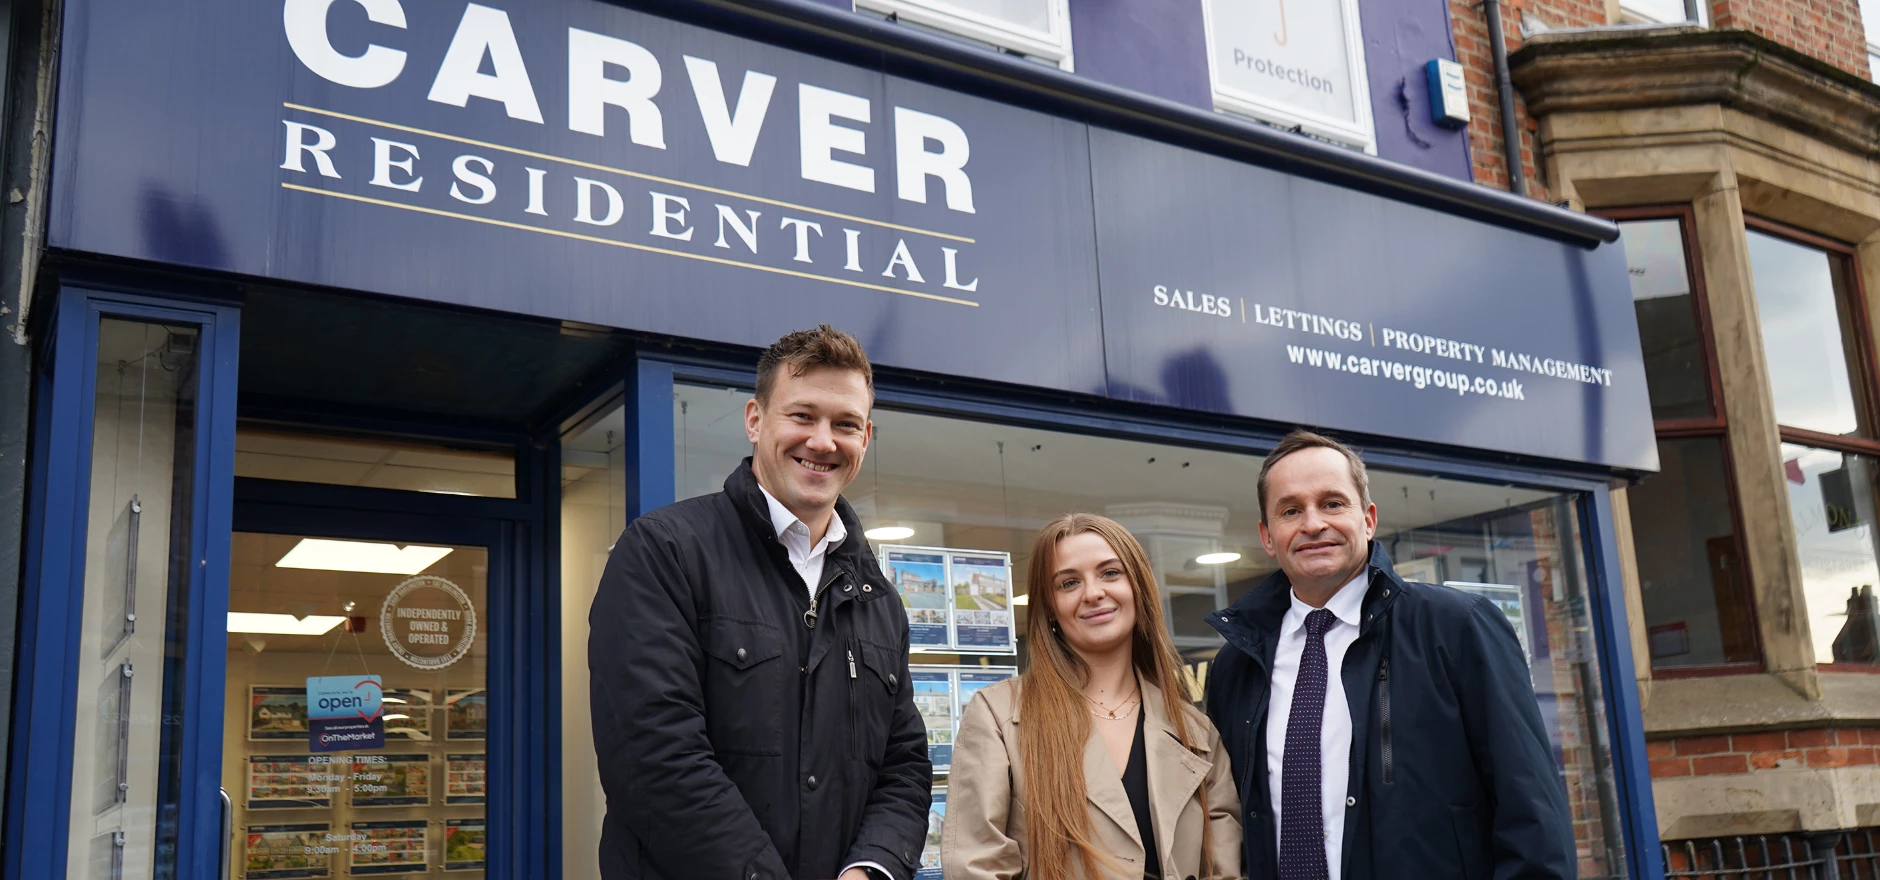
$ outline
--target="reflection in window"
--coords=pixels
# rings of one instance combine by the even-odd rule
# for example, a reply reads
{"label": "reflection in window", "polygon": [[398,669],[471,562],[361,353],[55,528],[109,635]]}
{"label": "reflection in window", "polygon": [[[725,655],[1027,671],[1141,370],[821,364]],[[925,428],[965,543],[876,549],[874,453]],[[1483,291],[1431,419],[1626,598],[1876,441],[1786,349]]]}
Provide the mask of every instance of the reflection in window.
{"label": "reflection in window", "polygon": [[598,782],[598,762],[592,738],[588,657],[588,614],[610,551],[626,525],[626,425],[624,405],[619,400],[601,408],[600,413],[564,437],[559,454],[562,474],[560,556],[561,670],[561,761],[563,777],[562,844],[564,880],[587,880],[600,877],[598,855],[606,801]]}
{"label": "reflection in window", "polygon": [[1700,666],[1756,661],[1756,645],[1746,573],[1738,548],[1725,472],[1724,446],[1720,437],[1659,440],[1660,471],[1627,491],[1635,545],[1648,551],[1638,554],[1638,571],[1653,667]]}
{"label": "reflection in window", "polygon": [[1785,444],[1781,452],[1799,553],[1816,660],[1820,663],[1880,664],[1880,631],[1876,627],[1874,585],[1880,582],[1880,567],[1876,566],[1875,483],[1878,462],[1872,457]]}
{"label": "reflection in window", "polygon": [[1779,425],[1834,435],[1867,436],[1864,414],[1856,403],[1860,368],[1852,323],[1846,261],[1826,252],[1751,230],[1747,235],[1753,282],[1776,415]]}
{"label": "reflection in window", "polygon": [[[873,414],[877,433],[858,477],[845,494],[867,530],[899,526],[894,543],[1011,553],[1022,634],[1031,538],[1047,520],[1066,511],[1097,512],[1116,518],[1141,540],[1165,592],[1167,621],[1195,676],[1195,694],[1220,641],[1203,616],[1245,594],[1278,567],[1259,544],[1257,494],[1260,457],[878,409]],[[1379,540],[1406,579],[1447,585],[1487,597],[1503,610],[1529,656],[1538,698],[1574,801],[1584,876],[1610,876],[1623,870],[1622,844],[1609,823],[1617,816],[1591,625],[1576,498],[1524,487],[1478,484],[1417,474],[1372,470],[1372,494],[1379,508]],[[741,420],[748,391],[680,384],[674,388],[674,480],[681,498],[713,492],[750,451]],[[915,663],[952,663],[959,657],[921,653]]]}
{"label": "reflection in window", "polygon": [[1654,219],[1621,223],[1654,420],[1701,418],[1712,415],[1709,371],[1687,264],[1679,219]]}

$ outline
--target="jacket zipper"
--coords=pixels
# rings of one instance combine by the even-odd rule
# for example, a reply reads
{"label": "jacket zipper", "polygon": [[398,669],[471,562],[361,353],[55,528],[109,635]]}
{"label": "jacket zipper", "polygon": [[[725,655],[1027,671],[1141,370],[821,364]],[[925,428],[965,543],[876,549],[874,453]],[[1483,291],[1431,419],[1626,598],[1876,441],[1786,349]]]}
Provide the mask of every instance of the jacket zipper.
{"label": "jacket zipper", "polygon": [[841,572],[838,571],[822,584],[811,597],[809,607],[803,616],[806,627],[814,630],[818,619],[818,608],[821,595],[841,576]]}
{"label": "jacket zipper", "polygon": [[1394,778],[1391,725],[1390,698],[1390,690],[1388,674],[1389,658],[1385,657],[1381,662],[1379,673],[1380,689],[1380,717],[1381,727],[1383,780],[1385,784],[1393,784]]}
{"label": "jacket zipper", "polygon": [[847,655],[849,701],[852,756],[860,756],[859,717],[856,689],[857,671],[854,642],[852,641],[844,648]]}

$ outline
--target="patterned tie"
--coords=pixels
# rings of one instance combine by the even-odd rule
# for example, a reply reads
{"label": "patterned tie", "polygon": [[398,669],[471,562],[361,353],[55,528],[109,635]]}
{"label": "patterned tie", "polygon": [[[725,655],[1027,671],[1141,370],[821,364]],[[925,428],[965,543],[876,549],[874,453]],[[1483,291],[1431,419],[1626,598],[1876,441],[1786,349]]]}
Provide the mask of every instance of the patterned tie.
{"label": "patterned tie", "polygon": [[1305,619],[1306,638],[1295,683],[1286,733],[1282,775],[1280,854],[1279,875],[1282,880],[1327,880],[1328,872],[1321,779],[1321,740],[1328,665],[1323,636],[1336,619],[1330,611],[1320,608],[1309,613]]}

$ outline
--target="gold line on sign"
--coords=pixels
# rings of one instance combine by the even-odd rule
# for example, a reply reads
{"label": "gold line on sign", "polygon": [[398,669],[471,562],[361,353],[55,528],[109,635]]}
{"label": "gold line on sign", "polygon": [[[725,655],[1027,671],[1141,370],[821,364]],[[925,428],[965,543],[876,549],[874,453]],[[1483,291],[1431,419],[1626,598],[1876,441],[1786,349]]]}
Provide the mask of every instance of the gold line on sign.
{"label": "gold line on sign", "polygon": [[487,142],[298,104],[283,102],[284,108],[426,136],[483,148],[676,186],[723,195],[875,226],[971,244],[977,241],[972,238],[891,223],[694,183]]}
{"label": "gold line on sign", "polygon": [[281,186],[286,189],[375,205],[583,241],[796,277],[973,307],[980,306],[978,302],[922,292],[901,289],[857,281],[703,255],[518,223],[342,193],[283,182]]}

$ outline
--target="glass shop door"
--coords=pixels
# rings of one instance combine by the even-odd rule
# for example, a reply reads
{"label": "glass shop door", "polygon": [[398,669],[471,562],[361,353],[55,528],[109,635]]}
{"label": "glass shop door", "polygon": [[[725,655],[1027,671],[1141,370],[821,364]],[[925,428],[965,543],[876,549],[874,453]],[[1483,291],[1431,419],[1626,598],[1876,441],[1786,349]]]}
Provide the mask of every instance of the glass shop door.
{"label": "glass shop door", "polygon": [[231,547],[221,777],[229,802],[230,877],[236,880],[400,876],[482,877],[485,869],[491,551],[484,545],[410,541],[389,533],[363,538],[235,531]]}

